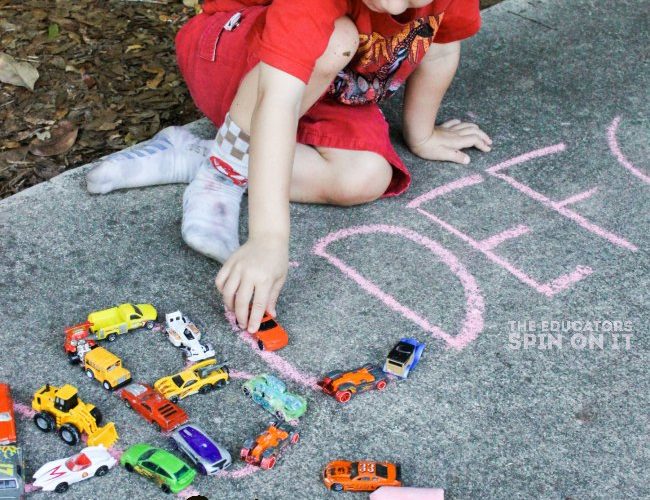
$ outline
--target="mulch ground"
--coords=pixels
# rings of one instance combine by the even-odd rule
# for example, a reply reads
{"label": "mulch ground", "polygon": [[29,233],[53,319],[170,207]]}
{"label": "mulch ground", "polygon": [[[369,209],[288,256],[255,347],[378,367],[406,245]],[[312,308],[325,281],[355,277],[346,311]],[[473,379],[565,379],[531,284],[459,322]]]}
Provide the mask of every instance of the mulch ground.
{"label": "mulch ground", "polygon": [[[76,0],[72,2],[65,0],[0,0],[0,52],[8,55],[18,64],[27,63],[37,70],[39,75],[33,90],[0,82],[0,200],[62,172],[149,138],[160,129],[171,124],[185,124],[201,116],[194,106],[176,65],[174,51],[174,35],[195,12],[191,0]],[[487,7],[502,0],[481,0],[481,7]]]}

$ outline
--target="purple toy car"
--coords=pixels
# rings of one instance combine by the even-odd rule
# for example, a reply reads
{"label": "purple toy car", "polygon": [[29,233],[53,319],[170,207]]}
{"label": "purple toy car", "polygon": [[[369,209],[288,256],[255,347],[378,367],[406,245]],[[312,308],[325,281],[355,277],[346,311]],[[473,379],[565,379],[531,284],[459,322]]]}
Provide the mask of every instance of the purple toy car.
{"label": "purple toy car", "polygon": [[184,424],[178,428],[172,433],[171,438],[174,446],[176,446],[192,461],[199,472],[204,475],[212,475],[231,466],[232,460],[230,453],[224,448],[211,439],[202,429],[193,424]]}

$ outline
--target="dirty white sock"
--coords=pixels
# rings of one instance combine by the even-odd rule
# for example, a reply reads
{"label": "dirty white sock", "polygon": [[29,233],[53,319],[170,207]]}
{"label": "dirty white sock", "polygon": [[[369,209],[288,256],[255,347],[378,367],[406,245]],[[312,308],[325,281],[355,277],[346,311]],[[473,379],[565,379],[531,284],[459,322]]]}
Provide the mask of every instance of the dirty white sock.
{"label": "dirty white sock", "polygon": [[118,189],[173,183],[189,183],[194,177],[200,165],[205,159],[209,148],[213,141],[200,139],[183,127],[174,126],[163,129],[151,139],[119,152],[114,153],[100,159],[100,163],[91,169],[86,176],[88,192],[102,194]]}
{"label": "dirty white sock", "polygon": [[241,199],[247,185],[250,137],[241,130],[227,114],[224,124],[220,128],[205,161],[201,165],[194,179],[186,189],[183,198],[183,211],[182,234],[184,241],[195,250],[222,263],[239,247],[239,219]]}

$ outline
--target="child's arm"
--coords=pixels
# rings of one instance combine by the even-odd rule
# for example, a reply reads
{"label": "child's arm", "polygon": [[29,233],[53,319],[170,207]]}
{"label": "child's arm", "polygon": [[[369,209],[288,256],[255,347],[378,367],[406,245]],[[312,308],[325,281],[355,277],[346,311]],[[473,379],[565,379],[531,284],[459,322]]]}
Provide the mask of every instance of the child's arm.
{"label": "child's arm", "polygon": [[[288,268],[288,248],[290,228],[289,215],[289,187],[296,142],[296,136],[300,107],[306,85],[297,78],[263,63],[260,63],[257,103],[251,121],[248,200],[249,206],[249,239],[227,261],[217,275],[216,286],[223,295],[224,304],[236,313],[238,324],[252,332],[257,331],[264,311],[268,310],[274,316],[277,298],[286,279]],[[249,318],[249,305],[252,299],[253,306]]]}
{"label": "child's arm", "polygon": [[464,123],[459,120],[451,120],[435,128],[435,121],[442,100],[454,77],[460,57],[460,41],[444,44],[432,44],[424,58],[408,79],[405,93],[403,118],[404,138],[410,150],[415,154],[425,159],[448,161],[466,164],[470,161],[469,156],[460,150],[465,148],[474,147],[488,153],[491,149],[492,141],[476,124]]}

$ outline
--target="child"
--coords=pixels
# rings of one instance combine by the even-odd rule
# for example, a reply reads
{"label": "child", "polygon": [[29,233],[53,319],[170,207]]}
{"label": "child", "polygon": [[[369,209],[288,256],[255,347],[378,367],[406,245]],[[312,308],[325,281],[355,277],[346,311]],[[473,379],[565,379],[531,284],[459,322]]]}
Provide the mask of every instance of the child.
{"label": "child", "polygon": [[[220,128],[214,141],[202,141],[180,127],[168,127],[140,146],[109,156],[87,174],[89,192],[102,193],[121,188],[178,182],[190,183],[183,197],[182,235],[188,246],[223,263],[215,281],[227,308],[235,312],[240,327],[256,332],[265,309],[275,316],[276,303],[288,271],[289,201],[349,206],[400,194],[410,185],[410,174],[390,143],[387,124],[378,106],[407,80],[403,114],[403,134],[410,151],[423,158],[469,164],[469,158],[461,149],[475,147],[488,153],[492,140],[474,124],[452,120],[434,127],[440,103],[455,74],[459,58],[460,40],[476,33],[481,25],[477,0],[204,0],[203,13],[194,17],[181,29],[176,40],[178,63],[196,106]],[[239,247],[238,228],[241,197],[248,188],[249,232],[247,243]]]}

